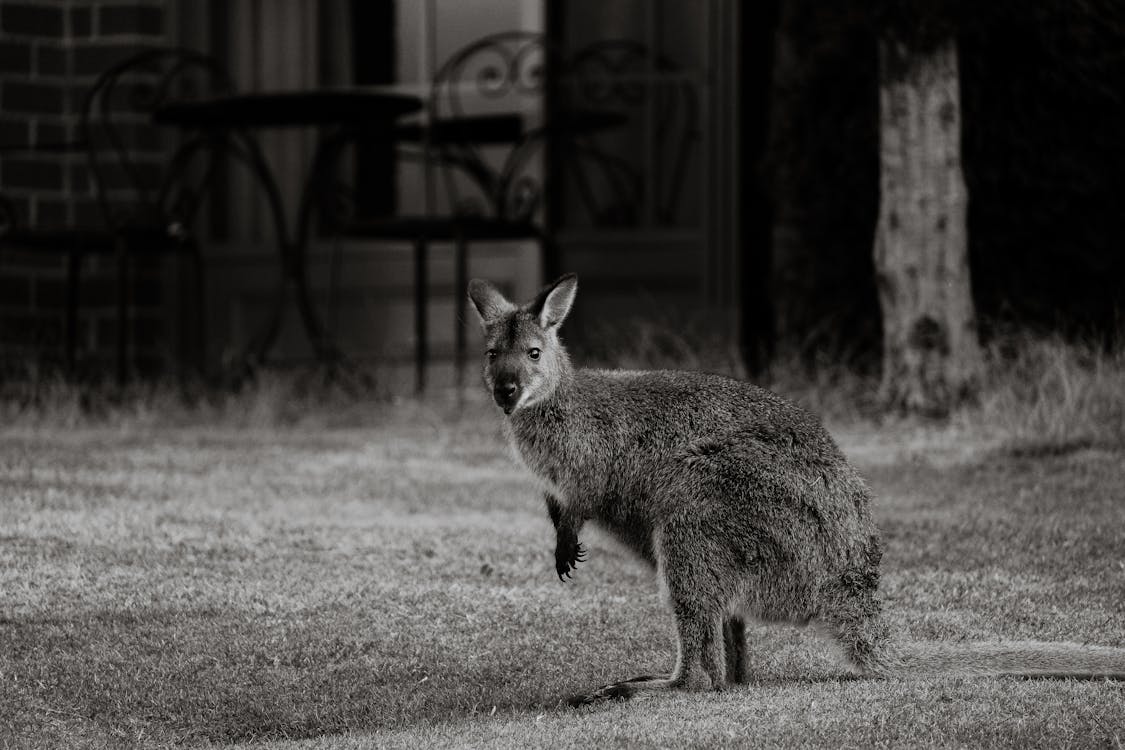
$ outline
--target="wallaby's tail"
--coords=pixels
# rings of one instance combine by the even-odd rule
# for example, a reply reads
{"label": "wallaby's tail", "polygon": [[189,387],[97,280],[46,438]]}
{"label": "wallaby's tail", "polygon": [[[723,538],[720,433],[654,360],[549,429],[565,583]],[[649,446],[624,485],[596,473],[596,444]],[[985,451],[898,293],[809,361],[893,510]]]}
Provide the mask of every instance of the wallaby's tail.
{"label": "wallaby's tail", "polygon": [[889,644],[865,665],[869,673],[886,676],[913,676],[923,674],[940,674],[988,676],[1006,675],[1041,678],[1101,679],[1125,680],[1125,649],[1072,643],[1053,643],[1028,641],[998,643],[978,642],[949,643],[927,642]]}

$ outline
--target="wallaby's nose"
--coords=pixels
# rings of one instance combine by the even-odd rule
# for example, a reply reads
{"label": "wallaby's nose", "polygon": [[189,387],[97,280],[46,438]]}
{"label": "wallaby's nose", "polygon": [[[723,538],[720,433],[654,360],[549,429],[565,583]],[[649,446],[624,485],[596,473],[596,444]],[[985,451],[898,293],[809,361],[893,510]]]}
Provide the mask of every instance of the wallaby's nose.
{"label": "wallaby's nose", "polygon": [[507,414],[511,412],[518,400],[519,387],[517,382],[513,380],[504,380],[495,382],[493,390],[494,400]]}

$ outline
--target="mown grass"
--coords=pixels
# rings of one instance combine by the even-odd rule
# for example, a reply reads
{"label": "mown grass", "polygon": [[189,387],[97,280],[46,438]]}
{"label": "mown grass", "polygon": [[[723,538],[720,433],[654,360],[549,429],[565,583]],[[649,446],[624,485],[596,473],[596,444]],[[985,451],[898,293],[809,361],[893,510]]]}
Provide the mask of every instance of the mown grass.
{"label": "mown grass", "polygon": [[[288,748],[463,746],[1121,746],[1125,741],[1125,686],[1118,683],[957,679],[849,681],[826,647],[807,632],[764,627],[752,630],[754,683],[719,695],[670,695],[578,712],[558,707],[560,698],[608,681],[671,667],[674,642],[651,575],[605,538],[587,533],[591,557],[570,585],[558,583],[551,564],[552,533],[536,489],[514,465],[500,437],[497,416],[480,400],[393,403],[268,375],[236,395],[139,385],[126,394],[100,395],[49,382],[30,398],[7,398],[0,438],[0,746],[71,747],[256,744]],[[844,373],[775,372],[774,386],[827,415],[833,431],[873,486],[887,549],[883,587],[892,624],[907,639],[1045,639],[1125,646],[1125,435],[1121,423],[1125,363],[1118,355],[1047,341],[1035,348],[993,349],[991,375],[979,402],[941,424],[871,418],[859,403],[869,380]],[[714,354],[693,354],[674,342],[638,348],[628,365],[724,367]]]}
{"label": "mown grass", "polygon": [[[571,584],[559,584],[551,568],[551,531],[536,491],[508,458],[492,410],[477,402],[459,410],[415,404],[381,407],[379,424],[361,428],[287,427],[8,427],[0,442],[0,747],[263,743],[275,747],[741,745],[1119,746],[1125,739],[1125,688],[1121,684],[960,679],[849,681],[826,647],[807,632],[765,627],[752,629],[754,683],[720,695],[671,695],[583,711],[558,708],[560,698],[609,680],[671,667],[673,641],[651,575],[604,538],[589,533],[591,558]],[[944,640],[1022,638],[1061,639],[1125,646],[1125,451],[1095,446],[1055,456],[976,450],[913,426],[891,428],[852,427],[838,431],[880,498],[876,509],[887,543],[884,586],[892,625],[907,638]]]}

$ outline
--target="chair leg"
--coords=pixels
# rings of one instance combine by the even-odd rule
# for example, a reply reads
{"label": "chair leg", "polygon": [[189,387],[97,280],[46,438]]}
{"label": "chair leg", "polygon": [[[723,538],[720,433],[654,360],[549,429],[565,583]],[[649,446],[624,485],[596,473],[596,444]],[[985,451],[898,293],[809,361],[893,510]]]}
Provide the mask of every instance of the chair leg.
{"label": "chair leg", "polygon": [[428,356],[427,345],[427,312],[426,308],[427,296],[427,243],[424,238],[420,238],[415,242],[414,253],[414,277],[415,329],[416,340],[415,355],[415,374],[416,378],[415,389],[417,394],[421,395],[425,389],[425,374]]}
{"label": "chair leg", "polygon": [[129,295],[128,262],[127,253],[120,239],[116,250],[117,270],[117,313],[118,323],[116,355],[116,371],[118,387],[123,387],[127,379],[128,351],[128,316],[129,308],[128,299]]}
{"label": "chair leg", "polygon": [[81,265],[81,254],[76,251],[71,251],[67,258],[67,286],[66,297],[65,364],[67,376],[74,377],[76,372],[76,353],[78,333],[78,314]]}
{"label": "chair leg", "polygon": [[196,351],[194,352],[195,366],[199,377],[205,381],[207,372],[206,364],[207,352],[206,348],[207,340],[206,335],[207,325],[206,291],[206,282],[204,265],[201,252],[198,245],[193,244],[190,251],[192,261],[195,286],[195,314],[189,317],[195,318],[196,327]]}
{"label": "chair leg", "polygon": [[456,239],[455,250],[455,286],[454,290],[455,304],[455,381],[459,399],[463,395],[466,347],[465,320],[467,288],[467,255],[468,247],[465,238],[459,235]]}

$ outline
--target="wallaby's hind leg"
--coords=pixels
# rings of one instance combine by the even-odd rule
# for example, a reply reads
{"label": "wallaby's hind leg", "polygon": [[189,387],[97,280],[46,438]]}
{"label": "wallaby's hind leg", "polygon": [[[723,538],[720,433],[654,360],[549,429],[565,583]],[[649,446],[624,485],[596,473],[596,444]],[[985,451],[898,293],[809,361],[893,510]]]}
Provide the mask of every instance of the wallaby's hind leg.
{"label": "wallaby's hind leg", "polygon": [[742,617],[730,616],[724,620],[724,635],[726,659],[726,680],[732,684],[745,684],[748,680],[748,669],[746,658],[745,623]]}
{"label": "wallaby's hind leg", "polygon": [[722,616],[718,611],[690,606],[674,605],[680,641],[678,664],[670,680],[672,687],[682,687],[690,690],[721,689],[725,685],[726,669]]}
{"label": "wallaby's hind leg", "polygon": [[722,689],[725,680],[724,635],[723,619],[719,611],[706,612],[687,609],[674,605],[679,639],[679,654],[674,672],[668,676],[642,676],[609,684],[587,694],[575,696],[568,701],[571,706],[581,706],[609,699],[627,699],[640,692],[681,688],[691,690]]}
{"label": "wallaby's hind leg", "polygon": [[612,698],[628,698],[639,692],[675,688],[693,690],[722,689],[726,680],[727,655],[724,628],[724,592],[710,589],[706,583],[713,581],[714,561],[708,558],[708,540],[684,535],[677,535],[677,545],[665,547],[661,568],[664,572],[666,588],[676,624],[679,644],[676,668],[669,677],[635,678],[604,686],[588,694],[571,698],[570,705],[582,705]]}

